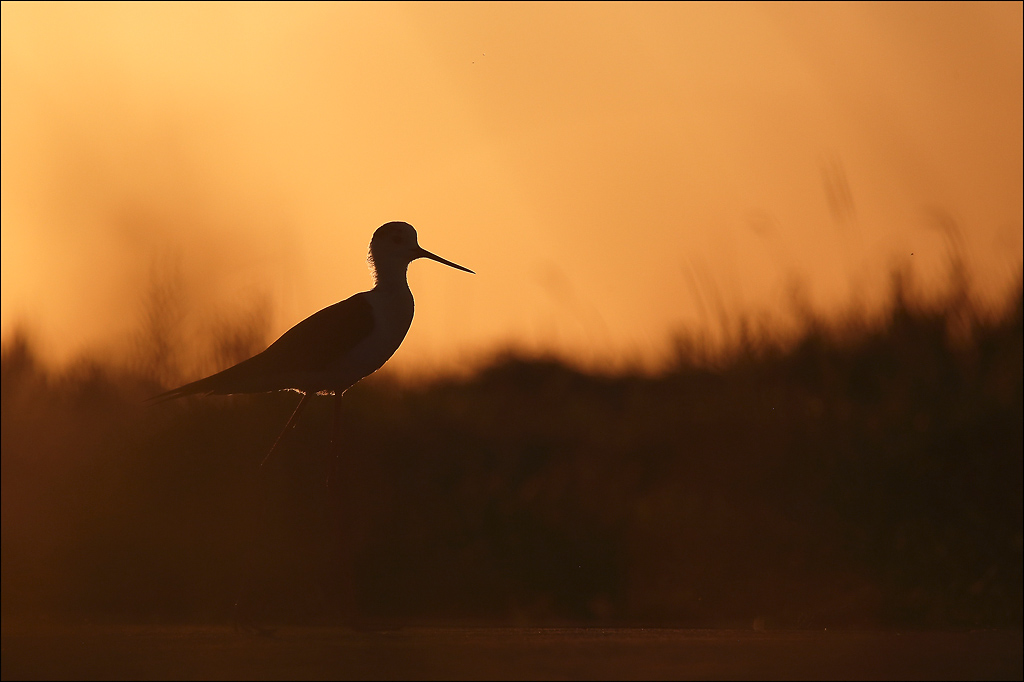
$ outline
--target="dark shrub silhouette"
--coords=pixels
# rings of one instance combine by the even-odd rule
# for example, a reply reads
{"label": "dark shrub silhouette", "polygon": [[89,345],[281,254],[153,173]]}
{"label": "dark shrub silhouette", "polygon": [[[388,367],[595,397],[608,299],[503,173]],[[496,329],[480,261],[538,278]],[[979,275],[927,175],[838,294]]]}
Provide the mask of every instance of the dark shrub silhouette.
{"label": "dark shrub silhouette", "polygon": [[[910,303],[898,288],[881,323],[826,325],[810,320],[798,341],[785,346],[744,336],[716,361],[683,353],[661,377],[589,375],[553,360],[503,355],[470,378],[410,386],[373,378],[349,391],[343,483],[332,492],[324,486],[331,407],[318,398],[262,474],[256,467],[298,398],[292,394],[201,399],[148,407],[141,401],[158,392],[176,362],[167,357],[148,371],[85,361],[60,374],[40,365],[26,336],[14,335],[2,358],[2,603],[4,617],[75,616],[153,621],[226,620],[245,564],[256,575],[254,593],[268,619],[329,622],[347,598],[366,616],[412,622],[603,623],[697,626],[813,626],[1020,627],[1022,615],[1022,302],[1020,287],[1003,316],[983,319],[955,291],[938,307]],[[229,332],[251,346],[252,331]]]}

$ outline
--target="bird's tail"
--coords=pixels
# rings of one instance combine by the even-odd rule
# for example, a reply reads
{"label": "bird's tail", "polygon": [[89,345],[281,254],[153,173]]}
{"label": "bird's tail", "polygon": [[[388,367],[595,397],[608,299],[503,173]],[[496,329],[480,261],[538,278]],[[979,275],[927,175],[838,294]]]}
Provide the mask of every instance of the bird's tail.
{"label": "bird's tail", "polygon": [[159,404],[171,400],[192,395],[198,395],[203,396],[208,395],[214,391],[216,387],[211,385],[209,380],[213,379],[218,375],[213,375],[202,379],[188,383],[160,394],[147,398],[144,402],[151,405]]}
{"label": "bird's tail", "polygon": [[157,404],[170,400],[193,395],[205,396],[213,394],[218,395],[225,395],[237,393],[251,393],[275,390],[276,387],[265,387],[258,381],[253,380],[254,368],[257,379],[261,376],[259,371],[262,356],[258,355],[207,377],[186,384],[149,398],[146,402],[150,404]]}

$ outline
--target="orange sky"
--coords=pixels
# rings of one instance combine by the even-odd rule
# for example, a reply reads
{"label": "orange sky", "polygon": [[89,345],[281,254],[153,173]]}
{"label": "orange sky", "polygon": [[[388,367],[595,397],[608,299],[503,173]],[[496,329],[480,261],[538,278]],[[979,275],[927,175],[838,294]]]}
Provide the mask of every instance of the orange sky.
{"label": "orange sky", "polygon": [[446,368],[501,344],[556,351],[586,364],[608,366],[633,358],[656,365],[679,330],[717,335],[721,318],[787,319],[795,281],[821,313],[878,303],[895,264],[911,264],[924,287],[935,286],[948,252],[952,224],[981,297],[997,297],[1019,280],[1022,246],[1022,4],[693,5],[689,4],[30,4],[2,5],[2,324],[5,339],[16,324],[28,324],[55,361],[114,346],[138,325],[145,288],[153,272],[179,271],[196,325],[264,298],[272,303],[274,337],[308,314],[370,285],[364,259],[372,229],[392,219],[416,225],[422,246],[478,272],[474,277],[423,260],[410,267],[418,318],[392,365],[407,370]]}

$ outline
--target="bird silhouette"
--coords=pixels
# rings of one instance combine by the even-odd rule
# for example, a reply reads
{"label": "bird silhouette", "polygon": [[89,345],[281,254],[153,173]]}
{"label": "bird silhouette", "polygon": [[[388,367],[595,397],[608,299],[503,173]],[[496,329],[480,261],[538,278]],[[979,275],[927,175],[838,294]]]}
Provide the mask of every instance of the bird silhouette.
{"label": "bird silhouette", "polygon": [[416,230],[408,223],[396,221],[384,224],[375,231],[370,243],[368,261],[374,280],[373,288],[327,307],[298,323],[262,352],[222,371],[155,396],[152,400],[158,402],[194,395],[227,395],[292,390],[302,394],[300,401],[263,462],[275,451],[281,439],[294,424],[313,394],[336,396],[332,440],[337,443],[340,418],[341,396],[357,382],[381,368],[399,348],[411,325],[414,313],[414,299],[407,280],[407,270],[410,263],[418,258],[427,258],[469,273],[473,271],[442,258],[419,246]]}

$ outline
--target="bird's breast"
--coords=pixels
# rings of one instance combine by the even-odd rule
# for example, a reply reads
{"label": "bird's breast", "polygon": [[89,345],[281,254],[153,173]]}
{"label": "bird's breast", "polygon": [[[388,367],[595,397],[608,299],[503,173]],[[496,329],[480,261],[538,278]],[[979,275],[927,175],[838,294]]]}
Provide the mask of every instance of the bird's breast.
{"label": "bird's breast", "polygon": [[389,291],[376,289],[366,293],[373,312],[374,325],[371,333],[333,366],[330,373],[334,378],[335,390],[343,390],[381,368],[401,345],[411,325],[414,311],[414,303],[411,291]]}

